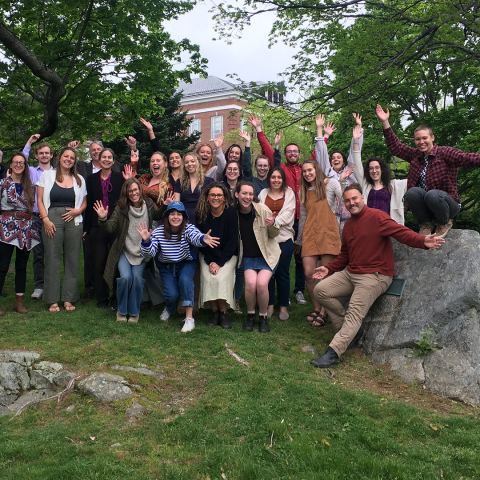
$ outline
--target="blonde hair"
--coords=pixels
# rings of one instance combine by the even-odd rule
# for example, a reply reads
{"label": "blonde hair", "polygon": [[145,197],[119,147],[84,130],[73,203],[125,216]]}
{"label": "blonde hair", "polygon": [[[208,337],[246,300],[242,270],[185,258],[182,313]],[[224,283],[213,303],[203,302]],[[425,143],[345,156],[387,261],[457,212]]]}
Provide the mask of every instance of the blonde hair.
{"label": "blonde hair", "polygon": [[199,157],[196,153],[191,152],[184,155],[182,159],[179,178],[182,190],[186,190],[190,188],[190,177],[189,173],[185,169],[185,160],[187,156],[191,156],[195,161],[197,166],[195,172],[198,179],[198,183],[196,188],[199,192],[203,186],[205,177],[203,169]]}
{"label": "blonde hair", "polygon": [[167,191],[168,191],[169,177],[168,163],[166,157],[162,152],[157,151],[152,154],[150,161],[154,155],[160,155],[164,163],[164,170],[159,184],[158,185],[158,196],[156,202],[157,204],[161,204],[161,201],[164,197]]}
{"label": "blonde hair", "polygon": [[[300,203],[305,205],[308,197],[308,187],[314,187],[316,196],[315,201],[317,202],[326,198],[325,176],[317,161],[309,159],[302,164],[302,171],[301,184],[299,194]],[[310,164],[314,166],[316,175],[316,177],[312,184],[308,184],[305,180],[303,174],[303,165]]]}
{"label": "blonde hair", "polygon": [[210,169],[217,164],[217,159],[213,149],[210,144],[206,143],[202,143],[199,147],[198,146],[195,152],[199,159],[199,157],[201,148],[206,147],[210,148],[212,154],[212,158],[211,161],[208,166],[203,166],[202,164],[202,169],[204,169],[204,173],[205,173]]}

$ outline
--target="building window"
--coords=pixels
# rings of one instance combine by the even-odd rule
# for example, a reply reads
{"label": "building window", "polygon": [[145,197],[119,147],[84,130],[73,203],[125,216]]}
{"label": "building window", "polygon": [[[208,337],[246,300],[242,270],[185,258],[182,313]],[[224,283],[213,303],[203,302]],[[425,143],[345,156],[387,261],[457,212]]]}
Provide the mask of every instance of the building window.
{"label": "building window", "polygon": [[196,133],[197,132],[201,133],[201,126],[200,119],[193,119],[189,127],[189,135],[192,135]]}
{"label": "building window", "polygon": [[216,139],[218,134],[223,134],[223,116],[213,116],[215,117],[211,117],[211,140],[212,140]]}

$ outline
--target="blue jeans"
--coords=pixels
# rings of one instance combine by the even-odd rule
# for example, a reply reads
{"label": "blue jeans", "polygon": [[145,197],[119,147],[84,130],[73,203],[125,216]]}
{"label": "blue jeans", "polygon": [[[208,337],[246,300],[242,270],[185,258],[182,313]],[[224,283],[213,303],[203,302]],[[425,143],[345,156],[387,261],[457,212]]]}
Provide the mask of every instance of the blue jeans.
{"label": "blue jeans", "polygon": [[[301,292],[303,293],[305,289],[305,279],[302,259],[301,252],[295,255],[295,280],[294,293]],[[293,228],[295,233],[294,240],[296,240],[298,234],[299,220],[294,220]]]}
{"label": "blue jeans", "polygon": [[277,284],[278,300],[279,306],[285,307],[289,307],[290,283],[290,277],[289,270],[294,248],[293,240],[288,240],[279,244],[281,251],[281,255],[274,274],[272,276],[269,283],[269,305],[275,305],[275,280]]}
{"label": "blue jeans", "polygon": [[121,277],[117,279],[117,288],[118,312],[123,315],[137,316],[140,312],[140,306],[143,296],[143,289],[145,281],[143,277],[143,273],[146,265],[144,261],[139,265],[131,265],[126,257],[124,253],[122,253],[118,263],[118,269]]}
{"label": "blue jeans", "polygon": [[243,258],[240,266],[236,268],[235,272],[236,276],[235,285],[234,291],[235,289],[235,299],[241,299],[243,291],[244,283],[244,271]]}
{"label": "blue jeans", "polygon": [[175,313],[180,296],[182,297],[182,306],[187,307],[194,307],[194,276],[196,268],[196,260],[184,260],[178,263],[165,263],[157,262],[157,266],[162,280],[164,291],[164,295],[166,303],[166,308],[169,314]]}

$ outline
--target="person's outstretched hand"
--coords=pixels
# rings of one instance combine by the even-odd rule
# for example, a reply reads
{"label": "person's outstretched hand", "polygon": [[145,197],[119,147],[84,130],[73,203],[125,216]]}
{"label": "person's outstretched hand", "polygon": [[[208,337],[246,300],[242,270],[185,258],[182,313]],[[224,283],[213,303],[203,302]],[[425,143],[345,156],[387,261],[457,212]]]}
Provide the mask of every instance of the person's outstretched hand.
{"label": "person's outstretched hand", "polygon": [[146,222],[140,222],[140,223],[137,229],[136,229],[139,234],[141,235],[142,239],[145,243],[149,241],[151,237],[152,229],[149,230],[147,226]]}
{"label": "person's outstretched hand", "polygon": [[442,238],[437,238],[435,233],[430,235],[425,236],[424,243],[425,247],[433,249],[437,249],[441,246],[440,245],[445,243],[445,240]]}

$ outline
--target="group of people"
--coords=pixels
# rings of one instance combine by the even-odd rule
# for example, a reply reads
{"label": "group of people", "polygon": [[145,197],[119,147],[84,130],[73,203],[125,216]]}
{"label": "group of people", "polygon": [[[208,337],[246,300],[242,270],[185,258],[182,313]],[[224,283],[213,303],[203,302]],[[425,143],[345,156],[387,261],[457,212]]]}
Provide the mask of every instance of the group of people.
{"label": "group of people", "polygon": [[[415,130],[415,148],[401,144],[389,125],[389,112],[377,105],[377,116],[383,125],[386,142],[392,154],[411,163],[407,180],[392,180],[387,162],[374,156],[361,164],[363,133],[360,115],[352,114],[356,123],[348,155],[340,151],[328,152],[328,138],[336,129],[332,123],[326,123],[323,114],[316,117],[317,133],[314,152],[302,164],[299,146],[291,142],[284,149],[285,163],[279,149],[282,131],[275,137],[274,148],[269,145],[256,114],[248,117],[263,150],[255,159],[253,173],[249,132],[239,132],[246,145],[233,144],[223,153],[223,135],[219,135],[212,146],[203,144],[190,153],[171,152],[167,158],[162,152],[150,123],[142,119],[154,152],[150,158],[148,174],[136,176],[139,157],[134,137],[125,138],[131,150],[131,164],[119,165],[112,150],[93,140],[90,146],[90,163],[77,162],[75,150],[79,142],[72,142],[60,152],[54,169],[52,147],[46,142],[35,145],[36,168],[27,166],[31,145],[38,141],[38,134],[29,139],[22,153],[15,153],[0,174],[1,215],[0,246],[0,292],[15,249],[15,311],[26,314],[24,302],[28,256],[32,249],[35,288],[31,298],[43,298],[51,312],[60,312],[60,301],[66,311],[73,311],[79,298],[79,249],[84,253],[85,294],[82,303],[96,298],[98,308],[114,308],[118,322],[138,323],[142,303],[147,298],[156,306],[167,303],[159,318],[165,322],[177,311],[186,314],[182,333],[195,329],[194,312],[199,308],[211,308],[212,314],[208,325],[230,329],[229,309],[242,314],[240,303],[243,291],[247,311],[242,327],[249,332],[255,328],[258,304],[258,331],[270,332],[269,320],[278,301],[280,320],[289,319],[290,263],[295,258],[294,292],[297,303],[305,305],[304,291],[306,285],[313,308],[305,319],[317,328],[330,319],[336,334],[325,354],[311,363],[324,368],[338,363],[338,358],[358,336],[363,319],[372,303],[390,286],[394,275],[393,252],[390,237],[415,248],[439,248],[452,225],[452,219],[461,209],[455,182],[458,168],[480,166],[480,155],[435,145],[432,130],[423,124]],[[404,200],[421,226],[418,235],[404,226]],[[335,297],[352,295],[346,312]],[[63,284],[59,284],[62,252],[64,265]]]}

